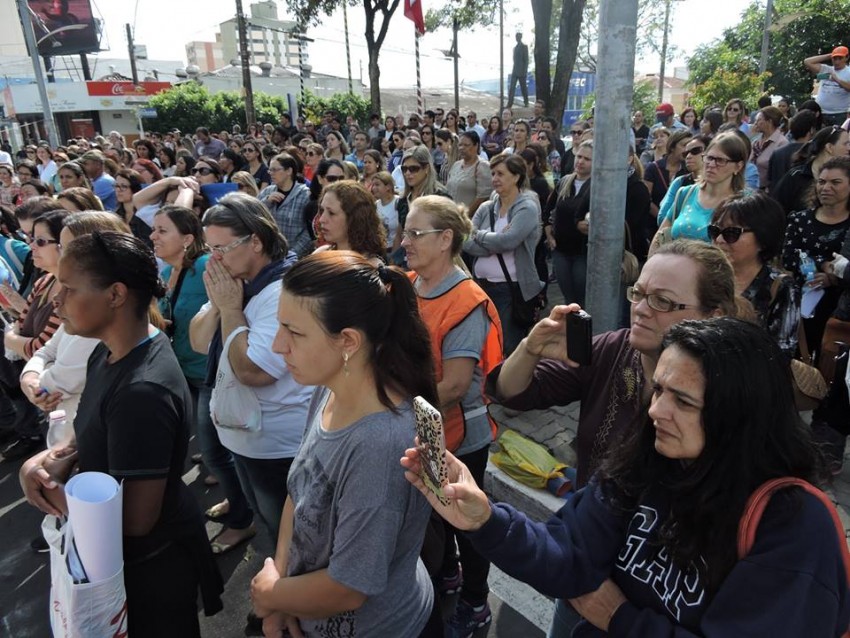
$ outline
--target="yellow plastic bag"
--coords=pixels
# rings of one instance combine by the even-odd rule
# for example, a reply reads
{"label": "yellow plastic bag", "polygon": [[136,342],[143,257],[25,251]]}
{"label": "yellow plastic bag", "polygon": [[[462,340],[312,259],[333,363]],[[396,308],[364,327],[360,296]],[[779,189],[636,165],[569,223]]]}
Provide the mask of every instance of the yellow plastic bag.
{"label": "yellow plastic bag", "polygon": [[505,430],[499,437],[497,442],[501,450],[491,455],[491,460],[503,471],[514,479],[528,486],[538,489],[546,489],[548,480],[557,479],[564,479],[564,470],[568,466],[553,457],[545,447],[511,430]]}

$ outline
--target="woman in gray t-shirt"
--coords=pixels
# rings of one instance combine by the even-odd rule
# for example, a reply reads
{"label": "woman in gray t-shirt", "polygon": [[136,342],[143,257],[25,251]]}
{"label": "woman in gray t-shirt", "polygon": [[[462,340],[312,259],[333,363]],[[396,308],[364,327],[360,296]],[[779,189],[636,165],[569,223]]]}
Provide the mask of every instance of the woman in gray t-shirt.
{"label": "woman in gray t-shirt", "polygon": [[309,256],[294,265],[285,276],[278,312],[280,326],[273,348],[282,355],[292,376],[301,384],[318,386],[309,409],[304,439],[288,476],[289,496],[284,507],[275,557],[267,559],[263,569],[253,580],[251,591],[256,613],[263,618],[266,635],[297,626],[305,636],[417,637],[433,611],[433,587],[419,555],[430,512],[426,499],[406,481],[397,461],[416,436],[411,400],[416,395],[438,405],[428,332],[418,313],[416,296],[408,278],[399,271],[375,265],[351,251],[329,251]]}

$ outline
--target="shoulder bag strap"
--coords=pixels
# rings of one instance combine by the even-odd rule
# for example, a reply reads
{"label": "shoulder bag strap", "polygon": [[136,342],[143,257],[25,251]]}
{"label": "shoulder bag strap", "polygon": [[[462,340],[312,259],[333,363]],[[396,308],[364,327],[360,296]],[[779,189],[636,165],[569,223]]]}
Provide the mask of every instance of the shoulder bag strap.
{"label": "shoulder bag strap", "polygon": [[692,186],[683,186],[678,189],[675,196],[673,206],[673,215],[671,219],[671,225],[678,217],[684,204],[684,200],[687,199],[687,194],[690,194]]}
{"label": "shoulder bag strap", "polygon": [[666,175],[665,174],[667,171],[659,166],[658,161],[654,161],[653,163],[665,189],[669,188]]}
{"label": "shoulder bag strap", "polygon": [[[507,283],[509,284],[512,283],[509,273],[503,258],[500,253],[495,253],[498,260],[502,270]],[[495,232],[495,222],[494,205],[490,207],[489,214],[491,232]]]}
{"label": "shoulder bag strap", "polygon": [[[176,304],[185,278],[189,268],[183,267],[180,272],[176,283],[171,295],[169,295],[168,299],[171,315],[171,320],[174,321],[174,313]],[[193,265],[189,267],[194,267],[194,263]]]}

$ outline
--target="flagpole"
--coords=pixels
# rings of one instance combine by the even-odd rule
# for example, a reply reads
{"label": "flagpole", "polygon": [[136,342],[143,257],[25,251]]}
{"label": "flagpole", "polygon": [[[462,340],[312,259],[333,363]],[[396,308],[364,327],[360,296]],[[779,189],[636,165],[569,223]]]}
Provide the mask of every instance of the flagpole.
{"label": "flagpole", "polygon": [[420,33],[414,24],[415,40],[415,53],[416,75],[417,108],[417,111],[420,121],[423,116],[423,104],[421,82],[420,53]]}

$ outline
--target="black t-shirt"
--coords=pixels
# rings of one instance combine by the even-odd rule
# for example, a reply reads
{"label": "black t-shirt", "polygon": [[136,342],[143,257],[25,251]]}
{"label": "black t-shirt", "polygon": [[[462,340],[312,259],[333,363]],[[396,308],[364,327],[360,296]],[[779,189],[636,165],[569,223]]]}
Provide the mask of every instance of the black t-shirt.
{"label": "black t-shirt", "polygon": [[109,474],[119,481],[167,479],[160,517],[149,534],[143,537],[124,537],[124,558],[128,562],[148,556],[171,541],[192,534],[201,520],[201,513],[182,480],[182,473],[188,445],[189,425],[194,416],[189,389],[167,337],[161,333],[139,345],[119,361],[112,364],[107,363],[109,352],[103,342],[96,347],[88,361],[87,378],[74,423],[81,471],[97,471]]}

